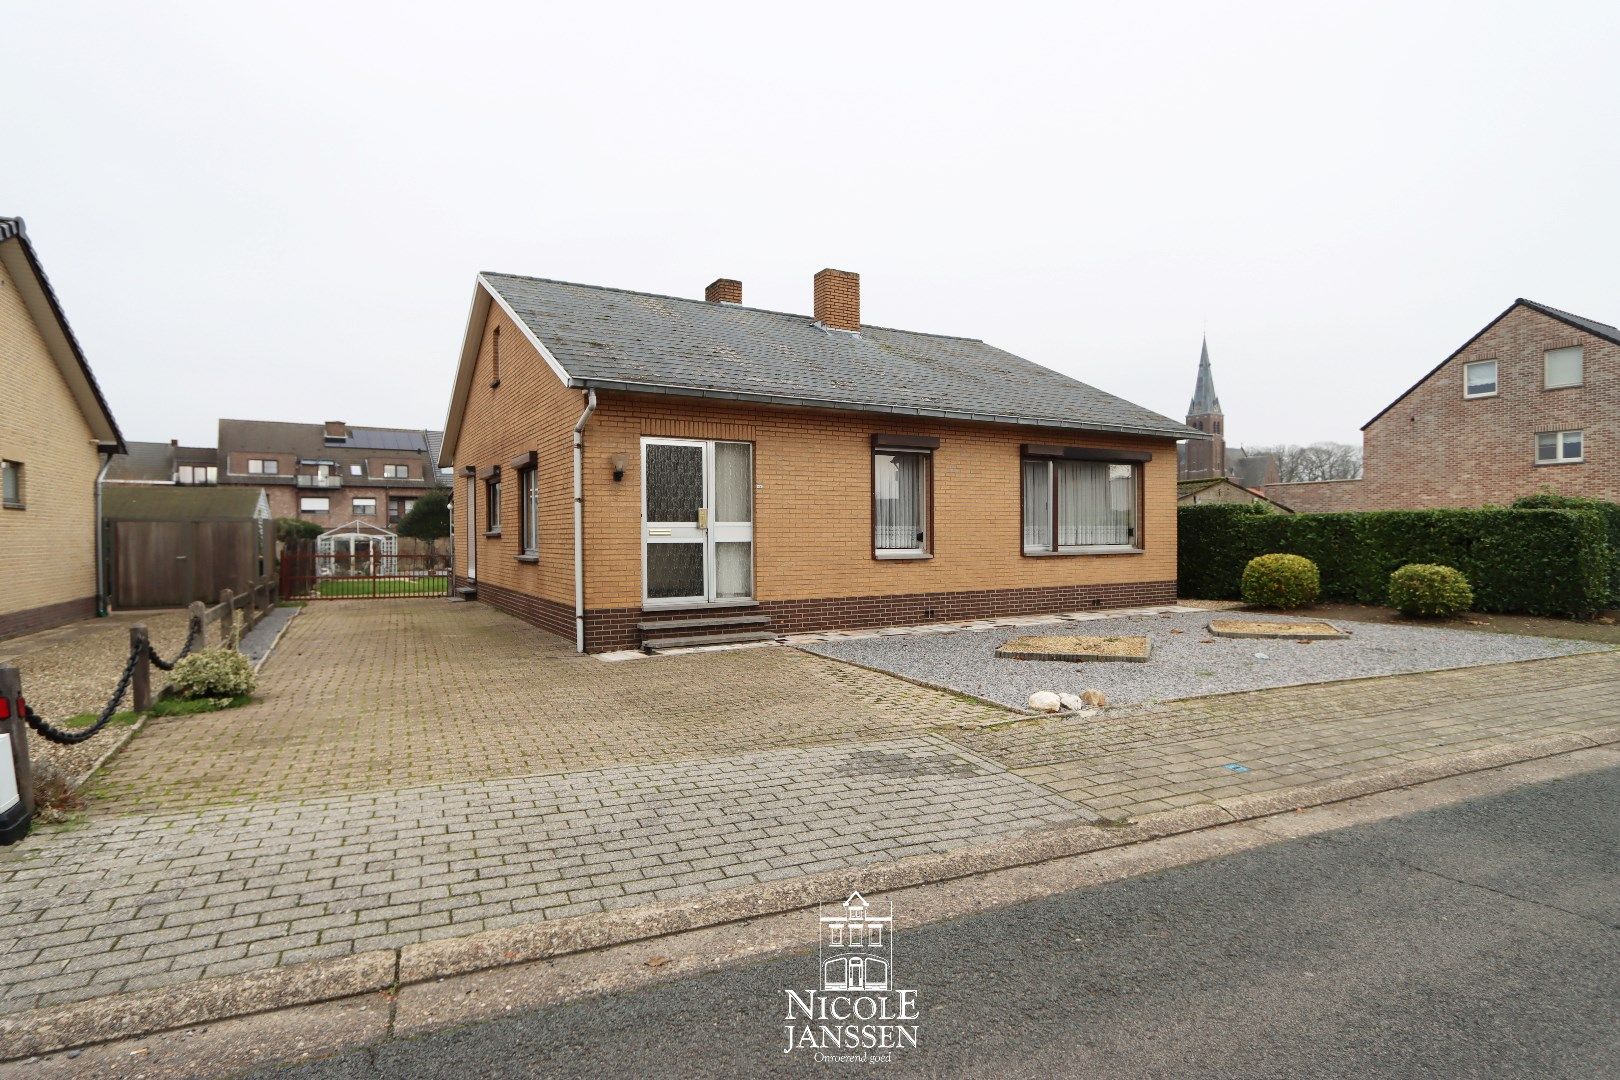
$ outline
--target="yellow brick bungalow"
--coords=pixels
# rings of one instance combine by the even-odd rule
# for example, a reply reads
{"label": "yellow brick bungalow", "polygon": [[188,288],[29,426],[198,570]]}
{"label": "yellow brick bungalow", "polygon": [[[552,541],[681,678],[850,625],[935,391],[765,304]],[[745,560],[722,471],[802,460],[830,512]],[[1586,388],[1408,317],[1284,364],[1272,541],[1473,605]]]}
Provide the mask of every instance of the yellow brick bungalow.
{"label": "yellow brick bungalow", "polygon": [[123,439],[29,241],[22,219],[0,217],[0,426],[0,634],[1,639],[97,614],[98,600],[97,477],[112,455],[125,451]]}
{"label": "yellow brick bungalow", "polygon": [[827,269],[815,275],[812,316],[743,307],[740,282],[721,278],[698,301],[496,273],[478,276],[439,463],[455,470],[455,576],[462,592],[573,639],[580,652],[744,639],[811,630],[915,623],[1173,601],[1176,595],[1176,442],[1204,436],[1179,423],[974,339],[893,330],[861,323],[858,275]]}

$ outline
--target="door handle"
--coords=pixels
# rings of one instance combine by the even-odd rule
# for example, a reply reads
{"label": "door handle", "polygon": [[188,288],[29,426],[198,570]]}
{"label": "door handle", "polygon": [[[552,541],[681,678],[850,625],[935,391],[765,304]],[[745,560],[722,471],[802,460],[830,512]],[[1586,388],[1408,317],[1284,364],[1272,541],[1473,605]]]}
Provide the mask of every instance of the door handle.
{"label": "door handle", "polygon": [[698,511],[697,528],[702,529],[707,529],[709,525],[709,512],[708,508],[700,508]]}

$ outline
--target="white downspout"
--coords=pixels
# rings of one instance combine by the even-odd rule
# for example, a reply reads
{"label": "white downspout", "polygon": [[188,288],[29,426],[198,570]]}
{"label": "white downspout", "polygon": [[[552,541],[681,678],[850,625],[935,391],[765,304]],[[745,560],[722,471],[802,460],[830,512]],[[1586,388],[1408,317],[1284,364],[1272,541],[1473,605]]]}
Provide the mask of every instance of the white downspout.
{"label": "white downspout", "polygon": [[583,499],[584,427],[598,406],[595,388],[587,390],[584,410],[573,429],[573,539],[576,652],[585,653],[585,613],[583,539]]}
{"label": "white downspout", "polygon": [[104,617],[109,613],[110,605],[107,598],[105,576],[105,568],[103,508],[103,484],[114,454],[109,452],[103,454],[103,460],[95,481],[94,494],[95,544],[97,617]]}

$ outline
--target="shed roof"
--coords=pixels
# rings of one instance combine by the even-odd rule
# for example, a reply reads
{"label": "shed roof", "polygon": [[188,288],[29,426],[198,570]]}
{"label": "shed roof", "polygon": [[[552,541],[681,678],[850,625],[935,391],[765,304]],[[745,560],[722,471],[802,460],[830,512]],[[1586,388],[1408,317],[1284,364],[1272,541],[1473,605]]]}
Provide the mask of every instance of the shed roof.
{"label": "shed roof", "polygon": [[107,520],[142,521],[193,521],[248,520],[268,514],[268,501],[262,488],[241,486],[129,485],[111,485],[104,489],[104,516]]}

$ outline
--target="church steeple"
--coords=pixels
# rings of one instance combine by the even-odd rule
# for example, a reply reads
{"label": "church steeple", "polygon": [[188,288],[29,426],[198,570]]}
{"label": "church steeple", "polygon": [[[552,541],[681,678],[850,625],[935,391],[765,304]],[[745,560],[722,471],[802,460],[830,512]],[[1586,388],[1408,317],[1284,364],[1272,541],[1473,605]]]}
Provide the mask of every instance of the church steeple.
{"label": "church steeple", "polygon": [[1194,394],[1190,403],[1186,420],[1188,425],[1209,435],[1208,440],[1189,440],[1182,444],[1179,460],[1179,480],[1219,478],[1226,474],[1223,412],[1214,387],[1206,334],[1203,342]]}
{"label": "church steeple", "polygon": [[1214,387],[1206,335],[1203,341],[1195,391],[1188,409],[1188,417],[1221,414],[1221,406]]}

